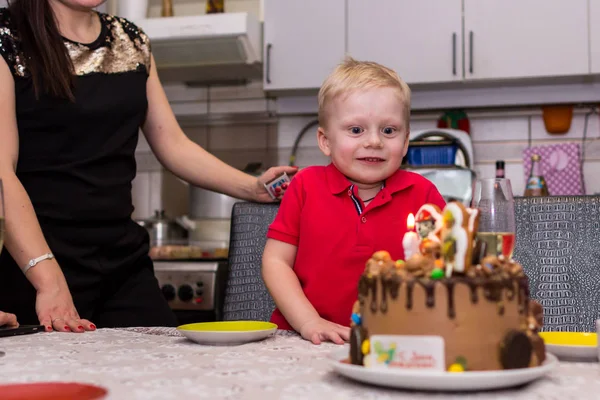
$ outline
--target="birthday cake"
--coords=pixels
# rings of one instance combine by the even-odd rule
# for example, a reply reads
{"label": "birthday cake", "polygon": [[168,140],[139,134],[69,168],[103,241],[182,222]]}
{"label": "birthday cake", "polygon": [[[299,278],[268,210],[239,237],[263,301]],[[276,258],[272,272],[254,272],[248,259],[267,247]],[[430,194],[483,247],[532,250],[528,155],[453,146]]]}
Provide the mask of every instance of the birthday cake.
{"label": "birthday cake", "polygon": [[539,365],[545,360],[545,345],[538,334],[542,318],[542,307],[529,299],[528,280],[520,265],[510,258],[496,253],[496,249],[488,249],[485,241],[476,239],[480,211],[468,208],[457,202],[449,202],[442,211],[437,206],[428,204],[420,208],[416,215],[418,236],[415,232],[408,233],[403,242],[406,254],[415,251],[403,260],[393,261],[387,251],[376,252],[367,262],[359,283],[359,294],[352,313],[350,347],[350,363],[379,368],[412,368],[452,372],[525,368]]}

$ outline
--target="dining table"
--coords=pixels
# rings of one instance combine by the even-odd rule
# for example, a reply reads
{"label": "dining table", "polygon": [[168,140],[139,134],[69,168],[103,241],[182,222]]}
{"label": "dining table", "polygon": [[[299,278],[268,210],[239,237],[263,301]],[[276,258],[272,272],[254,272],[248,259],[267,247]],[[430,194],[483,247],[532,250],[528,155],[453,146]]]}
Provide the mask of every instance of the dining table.
{"label": "dining table", "polygon": [[73,333],[46,332],[0,339],[0,395],[2,399],[2,384],[53,382],[73,382],[97,385],[108,390],[106,399],[279,399],[333,400],[338,399],[376,400],[395,399],[436,399],[440,398],[513,400],[518,399],[600,399],[600,371],[597,362],[561,362],[547,375],[528,384],[514,388],[479,392],[442,392],[393,389],[363,384],[338,375],[332,368],[330,354],[341,346],[332,343],[312,344],[294,333],[279,330],[264,340],[238,345],[220,346],[202,345],[186,339],[174,328],[158,327],[103,329],[79,334]]}

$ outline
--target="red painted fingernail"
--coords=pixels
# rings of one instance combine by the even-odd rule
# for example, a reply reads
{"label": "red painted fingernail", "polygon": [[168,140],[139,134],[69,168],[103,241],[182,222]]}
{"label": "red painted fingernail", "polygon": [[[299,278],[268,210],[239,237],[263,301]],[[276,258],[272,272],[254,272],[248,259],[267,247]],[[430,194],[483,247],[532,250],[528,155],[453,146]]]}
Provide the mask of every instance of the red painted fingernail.
{"label": "red painted fingernail", "polygon": [[82,326],[78,326],[78,330],[84,330],[84,327]]}
{"label": "red painted fingernail", "polygon": [[90,328],[93,330],[96,330],[96,326],[94,324],[90,324]]}
{"label": "red painted fingernail", "polygon": [[53,330],[51,326],[46,326],[46,330],[49,332]]}
{"label": "red painted fingernail", "polygon": [[64,326],[64,329],[68,331],[72,331],[71,330],[69,326]]}

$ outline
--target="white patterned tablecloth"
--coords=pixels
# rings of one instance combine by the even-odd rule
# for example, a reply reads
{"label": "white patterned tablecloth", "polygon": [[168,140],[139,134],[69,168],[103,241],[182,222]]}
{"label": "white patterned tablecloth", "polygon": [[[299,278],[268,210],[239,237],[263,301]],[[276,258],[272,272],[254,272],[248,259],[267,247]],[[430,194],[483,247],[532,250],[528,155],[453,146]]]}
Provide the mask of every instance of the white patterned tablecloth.
{"label": "white patterned tablecloth", "polygon": [[109,391],[108,399],[297,399],[348,399],[367,400],[441,398],[512,400],[517,399],[600,399],[600,371],[598,363],[562,363],[548,376],[520,389],[475,393],[452,394],[446,393],[426,393],[385,389],[359,384],[341,377],[331,371],[327,356],[337,346],[332,344],[313,345],[294,335],[278,334],[264,341],[231,347],[215,347],[198,345],[179,336],[176,330],[169,328],[132,328],[128,329],[103,329],[83,334],[59,333],[45,333],[0,339],[0,349],[7,354],[0,358],[0,384],[22,382],[61,381],[91,383],[106,387]]}

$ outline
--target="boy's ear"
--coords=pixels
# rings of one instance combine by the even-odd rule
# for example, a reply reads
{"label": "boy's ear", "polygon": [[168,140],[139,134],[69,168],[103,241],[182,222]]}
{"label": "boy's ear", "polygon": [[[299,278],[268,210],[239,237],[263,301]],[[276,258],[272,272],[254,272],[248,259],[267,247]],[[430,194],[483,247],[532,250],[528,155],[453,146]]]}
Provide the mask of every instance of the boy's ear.
{"label": "boy's ear", "polygon": [[323,153],[324,155],[329,157],[331,154],[330,146],[329,144],[329,140],[327,137],[323,128],[319,126],[319,127],[317,131],[317,137],[318,145],[320,149]]}

